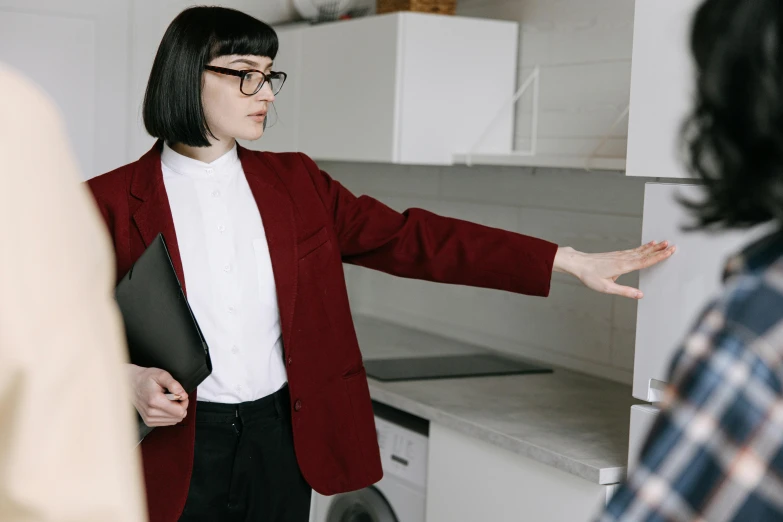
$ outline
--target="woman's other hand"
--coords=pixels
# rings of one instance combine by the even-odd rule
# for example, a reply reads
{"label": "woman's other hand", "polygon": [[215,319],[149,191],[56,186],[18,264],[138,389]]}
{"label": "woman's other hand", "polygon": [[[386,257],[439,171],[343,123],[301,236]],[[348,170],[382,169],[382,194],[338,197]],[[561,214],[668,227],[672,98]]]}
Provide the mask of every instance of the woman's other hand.
{"label": "woman's other hand", "polygon": [[[186,417],[188,405],[188,397],[183,387],[166,371],[154,368],[145,368],[134,365],[127,364],[132,386],[132,395],[133,403],[146,425],[152,427],[159,427],[176,425]],[[170,400],[165,393],[176,395],[178,400]]]}

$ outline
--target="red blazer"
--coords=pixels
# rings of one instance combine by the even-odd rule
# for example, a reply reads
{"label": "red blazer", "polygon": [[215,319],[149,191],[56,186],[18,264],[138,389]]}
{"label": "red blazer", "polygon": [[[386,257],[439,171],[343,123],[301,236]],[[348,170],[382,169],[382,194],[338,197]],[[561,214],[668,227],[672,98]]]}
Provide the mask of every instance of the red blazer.
{"label": "red blazer", "polygon": [[[356,197],[322,171],[306,155],[295,153],[278,154],[250,151],[239,146],[239,157],[265,226],[277,290],[290,392],[296,455],[304,477],[316,492],[328,495],[363,488],[383,478],[367,380],[352,320],[342,266],[343,261],[402,277],[489,288],[540,296],[548,295],[556,245],[539,239],[439,216],[417,208],[400,214],[368,196]],[[164,234],[179,279],[185,284],[175,230],[162,175],[160,154],[163,143],[159,142],[139,160],[88,182],[114,241],[118,278],[125,274],[159,232]],[[193,392],[186,421],[176,426],[157,429],[142,442],[145,481],[151,522],[175,522],[181,514],[187,496],[193,460],[197,399]]]}

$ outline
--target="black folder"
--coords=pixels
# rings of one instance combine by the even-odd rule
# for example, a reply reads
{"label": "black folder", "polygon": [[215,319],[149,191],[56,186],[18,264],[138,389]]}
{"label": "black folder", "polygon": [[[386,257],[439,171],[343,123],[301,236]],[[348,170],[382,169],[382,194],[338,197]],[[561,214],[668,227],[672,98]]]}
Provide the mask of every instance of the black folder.
{"label": "black folder", "polygon": [[[179,282],[166,246],[163,236],[159,234],[118,284],[115,291],[115,296],[123,318],[131,363],[143,367],[159,368],[169,372],[190,395],[211,373],[212,367],[208,347]],[[138,415],[139,442],[152,431]]]}

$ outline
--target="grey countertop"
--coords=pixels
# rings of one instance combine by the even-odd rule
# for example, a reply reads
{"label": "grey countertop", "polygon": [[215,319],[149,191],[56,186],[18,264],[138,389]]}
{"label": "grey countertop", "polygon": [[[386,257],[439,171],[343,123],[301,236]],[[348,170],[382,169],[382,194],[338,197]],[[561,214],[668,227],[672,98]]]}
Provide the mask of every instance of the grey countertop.
{"label": "grey countertop", "polygon": [[[627,458],[630,406],[639,402],[631,397],[632,387],[566,370],[556,368],[553,374],[533,374],[510,376],[387,382],[369,379],[371,397],[375,400],[577,476],[597,484],[613,484],[623,480]],[[355,316],[355,324],[364,359],[462,354],[477,353],[483,348],[367,317]]]}

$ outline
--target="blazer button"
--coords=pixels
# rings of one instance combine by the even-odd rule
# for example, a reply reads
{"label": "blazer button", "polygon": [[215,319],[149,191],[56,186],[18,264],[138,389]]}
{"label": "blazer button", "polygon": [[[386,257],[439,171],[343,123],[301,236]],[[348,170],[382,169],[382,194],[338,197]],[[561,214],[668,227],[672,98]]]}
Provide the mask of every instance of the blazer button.
{"label": "blazer button", "polygon": [[287,360],[288,365],[290,366],[292,363],[292,359],[290,356]]}
{"label": "blazer button", "polygon": [[302,403],[301,400],[297,399],[294,404],[294,410],[296,411],[300,411],[302,407]]}

